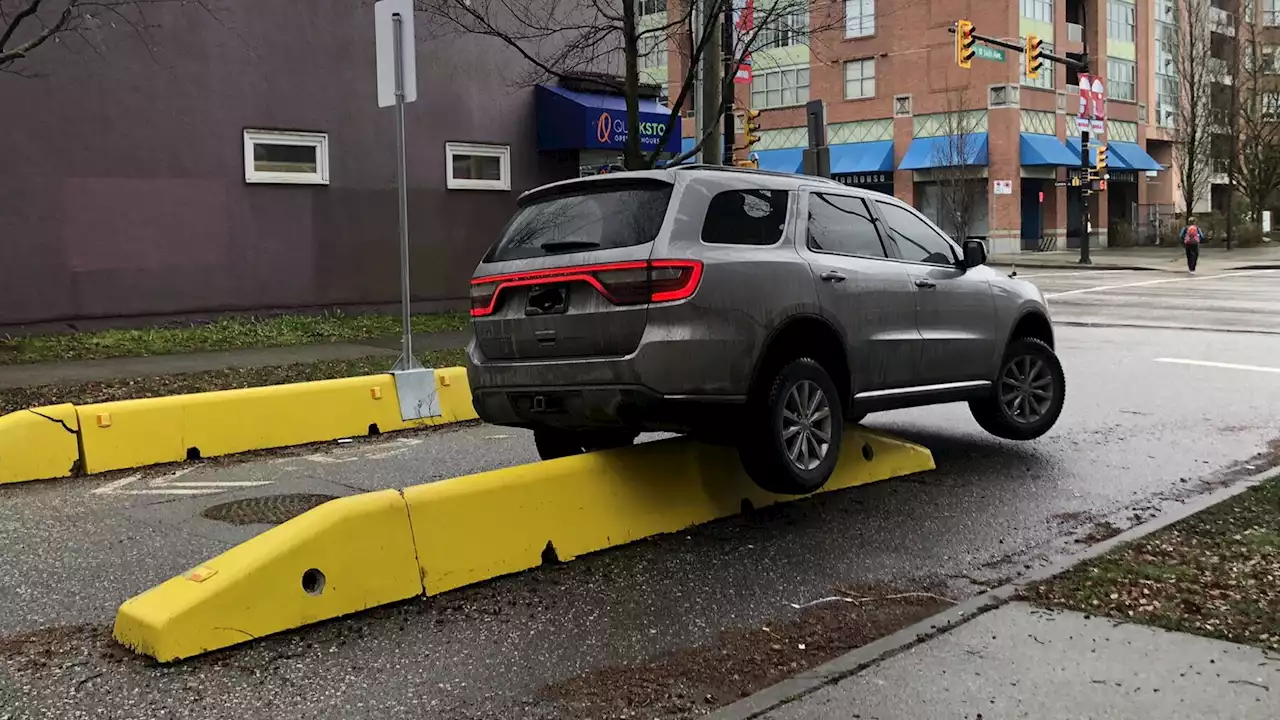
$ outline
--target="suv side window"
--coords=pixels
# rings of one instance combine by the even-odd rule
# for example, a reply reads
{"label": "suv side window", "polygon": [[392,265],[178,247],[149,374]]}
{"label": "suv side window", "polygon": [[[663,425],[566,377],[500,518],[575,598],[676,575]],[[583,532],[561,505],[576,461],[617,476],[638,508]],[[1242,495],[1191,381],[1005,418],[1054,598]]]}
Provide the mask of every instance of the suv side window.
{"label": "suv side window", "polygon": [[788,191],[778,190],[754,189],[727,191],[716,194],[709,203],[702,230],[702,239],[704,243],[763,246],[772,245],[780,241],[784,232],[789,196]]}
{"label": "suv side window", "polygon": [[879,258],[886,258],[887,254],[869,207],[863,199],[856,197],[811,193],[809,197],[808,245],[811,250],[846,255]]}
{"label": "suv side window", "polygon": [[898,256],[905,261],[948,266],[953,266],[958,262],[953,245],[912,212],[895,204],[877,201],[889,241],[896,248]]}

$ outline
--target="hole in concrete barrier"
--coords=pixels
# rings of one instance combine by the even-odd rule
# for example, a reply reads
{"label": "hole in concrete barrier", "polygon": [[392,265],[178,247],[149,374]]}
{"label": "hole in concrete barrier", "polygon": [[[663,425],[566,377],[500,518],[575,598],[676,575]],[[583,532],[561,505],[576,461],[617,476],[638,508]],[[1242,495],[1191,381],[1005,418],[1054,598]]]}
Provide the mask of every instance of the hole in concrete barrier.
{"label": "hole in concrete barrier", "polygon": [[741,514],[746,515],[753,513],[755,511],[755,507],[749,498],[743,498],[740,505],[740,510]]}
{"label": "hole in concrete barrier", "polygon": [[541,560],[543,565],[552,565],[560,563],[557,552],[552,542],[549,540],[541,555]]}
{"label": "hole in concrete barrier", "polygon": [[315,596],[319,596],[324,590],[326,580],[324,574],[318,569],[312,568],[305,571],[302,576],[302,586],[304,591],[310,595]]}
{"label": "hole in concrete barrier", "polygon": [[380,429],[376,423],[371,423],[368,427],[368,435],[373,436],[380,435],[381,433]]}
{"label": "hole in concrete barrier", "polygon": [[870,461],[874,459],[874,451],[868,443],[863,443],[861,451],[863,457],[865,461]]}
{"label": "hole in concrete barrier", "polygon": [[201,455],[200,451],[198,447],[191,447],[186,450],[186,458],[188,461],[199,460],[201,459]]}

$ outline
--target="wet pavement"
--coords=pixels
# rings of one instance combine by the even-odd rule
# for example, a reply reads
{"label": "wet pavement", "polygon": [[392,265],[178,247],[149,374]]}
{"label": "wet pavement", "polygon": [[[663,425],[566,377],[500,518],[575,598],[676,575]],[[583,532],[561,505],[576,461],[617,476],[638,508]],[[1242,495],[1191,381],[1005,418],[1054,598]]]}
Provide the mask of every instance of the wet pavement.
{"label": "wet pavement", "polygon": [[[1019,445],[990,438],[956,405],[874,415],[866,423],[924,444],[935,453],[938,471],[826,495],[427,599],[406,602],[164,668],[130,655],[109,641],[109,626],[119,602],[264,529],[204,518],[202,510],[236,498],[286,493],[344,494],[420,483],[537,459],[527,432],[476,425],[152,471],[6,487],[0,497],[0,718],[498,718],[563,716],[546,688],[606,667],[644,665],[669,652],[721,643],[720,633],[791,619],[799,606],[847,586],[924,590],[958,600],[1075,550],[1086,539],[1121,529],[1213,486],[1280,461],[1280,380],[1276,338],[1260,333],[1063,325],[1057,339],[1068,377],[1067,407],[1057,428],[1040,441]],[[1150,308],[1187,300],[1207,309],[1196,323],[1230,328],[1240,302],[1280,311],[1280,271],[1267,274],[1146,285],[1142,272],[1091,276],[1039,274],[1056,316],[1095,304],[1119,319],[1148,317]],[[1251,369],[1209,367],[1177,361],[1222,363]]]}

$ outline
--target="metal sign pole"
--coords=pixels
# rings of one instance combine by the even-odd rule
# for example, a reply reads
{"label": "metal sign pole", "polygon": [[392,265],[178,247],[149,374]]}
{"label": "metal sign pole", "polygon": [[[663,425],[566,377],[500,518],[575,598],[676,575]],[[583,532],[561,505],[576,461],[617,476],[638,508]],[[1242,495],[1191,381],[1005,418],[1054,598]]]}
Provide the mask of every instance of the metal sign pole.
{"label": "metal sign pole", "polygon": [[402,352],[392,369],[398,371],[417,369],[422,367],[413,352],[412,345],[410,273],[409,269],[410,255],[408,224],[407,171],[405,124],[405,108],[403,48],[403,27],[404,19],[401,14],[395,12],[392,16],[393,41],[395,64],[395,103],[399,214],[400,266],[402,305]]}

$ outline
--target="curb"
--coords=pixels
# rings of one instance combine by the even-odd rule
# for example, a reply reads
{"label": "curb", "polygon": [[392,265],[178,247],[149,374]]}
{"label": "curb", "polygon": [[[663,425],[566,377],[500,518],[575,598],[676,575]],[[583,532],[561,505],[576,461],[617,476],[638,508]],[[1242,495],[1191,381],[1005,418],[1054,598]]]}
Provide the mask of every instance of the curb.
{"label": "curb", "polygon": [[438,405],[438,412],[418,419],[406,419],[395,375],[387,374],[93,404],[34,408],[0,416],[0,484],[52,479],[333,440],[476,419],[465,368],[441,368],[411,385],[413,393],[427,392]]}
{"label": "curb", "polygon": [[1133,542],[1244,492],[1276,474],[1276,468],[1271,468],[1222,489],[1207,494],[1086,549],[1080,553],[1032,571],[1011,582],[978,595],[964,602],[782,682],[760,691],[707,715],[707,720],[752,720],[856,674],[869,667],[953,629],[986,612],[1004,605],[1026,586],[1047,580],[1079,564],[1098,557],[1121,545]]}
{"label": "curb", "polygon": [[993,260],[989,264],[998,267],[1010,267],[1020,269],[1028,268],[1041,269],[1085,270],[1104,271],[1110,270],[1115,271],[1129,271],[1162,272],[1166,269],[1149,266],[1131,265],[1106,265],[1100,264],[1082,265],[1075,262],[1036,262]]}
{"label": "curb", "polygon": [[[758,508],[808,497],[775,495],[760,489],[748,477],[733,448],[674,438],[629,447],[538,462],[408,487],[347,496],[320,505],[122,603],[112,633],[121,644],[164,663],[413,597],[431,596],[473,584],[740,514],[746,504]],[[833,491],[931,470],[935,467],[931,452],[916,444],[851,425],[843,435],[846,447],[829,482],[819,492]]]}

